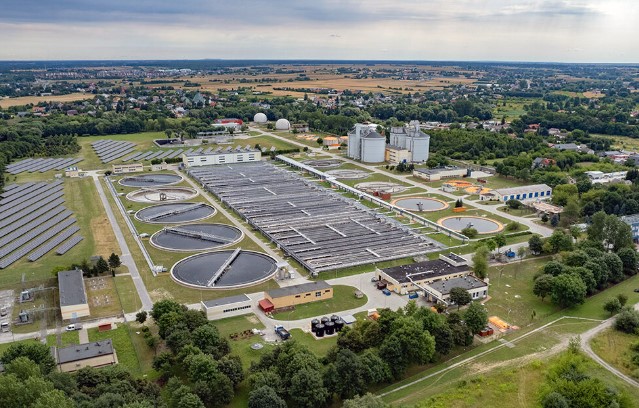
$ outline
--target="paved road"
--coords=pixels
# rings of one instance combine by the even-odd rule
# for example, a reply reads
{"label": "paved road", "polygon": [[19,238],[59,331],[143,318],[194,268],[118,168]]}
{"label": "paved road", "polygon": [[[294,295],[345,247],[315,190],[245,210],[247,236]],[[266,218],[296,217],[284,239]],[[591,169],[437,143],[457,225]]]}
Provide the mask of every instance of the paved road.
{"label": "paved road", "polygon": [[[406,183],[412,186],[424,189],[431,193],[441,195],[453,200],[457,200],[461,198],[471,203],[476,203],[477,207],[487,212],[519,222],[521,224],[528,226],[531,232],[539,234],[545,237],[551,235],[553,230],[544,226],[535,223],[532,219],[515,216],[496,210],[498,206],[477,204],[476,200],[470,200],[429,186],[425,183],[418,182],[411,179],[411,175],[398,175],[384,171],[375,166],[362,163],[320,148],[310,148],[310,150],[319,154],[331,156],[332,158],[342,160],[364,168],[371,172],[376,173],[397,181]],[[260,132],[264,135],[302,147],[308,147],[307,145],[260,129],[251,127],[250,130]]]}
{"label": "paved road", "polygon": [[120,258],[122,262],[127,268],[132,277],[133,281],[142,304],[142,309],[147,311],[151,310],[153,303],[145,286],[135,262],[132,257],[128,246],[110,205],[97,175],[93,174],[93,179],[99,194],[101,200],[121,250]]}
{"label": "paved road", "polygon": [[[615,317],[611,317],[596,327],[581,334],[581,348],[586,354],[611,373],[620,378],[632,386],[639,387],[639,382],[628,376],[622,373],[614,367],[599,357],[591,348],[590,341],[598,334],[602,331],[611,327],[614,322]],[[639,302],[633,306],[637,310],[639,310]]]}

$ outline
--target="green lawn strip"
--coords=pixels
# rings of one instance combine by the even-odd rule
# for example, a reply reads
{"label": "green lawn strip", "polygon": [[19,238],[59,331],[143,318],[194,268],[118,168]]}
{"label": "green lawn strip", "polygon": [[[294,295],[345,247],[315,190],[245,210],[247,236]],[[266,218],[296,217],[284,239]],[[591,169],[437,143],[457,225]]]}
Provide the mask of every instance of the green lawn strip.
{"label": "green lawn strip", "polygon": [[[214,325],[218,328],[220,335],[228,340],[231,347],[231,353],[240,357],[245,371],[250,367],[251,362],[257,361],[269,348],[273,347],[270,343],[265,343],[259,335],[252,335],[246,338],[234,339],[230,338],[231,334],[241,333],[245,331],[254,329],[269,330],[273,330],[273,327],[265,328],[256,316],[250,314],[213,321]],[[262,343],[265,348],[258,350],[254,350],[250,347],[256,343]]]}
{"label": "green lawn strip", "polygon": [[62,347],[79,344],[79,336],[78,331],[67,331],[62,326],[60,334],[60,344],[58,343],[58,339],[56,334],[50,335],[47,336],[47,345],[52,346]]}
{"label": "green lawn strip", "polygon": [[130,313],[135,312],[141,308],[141,303],[136,289],[131,276],[126,275],[124,276],[115,276],[114,281],[121,305],[121,306],[125,313]]}
{"label": "green lawn strip", "polygon": [[257,136],[244,139],[234,139],[234,145],[238,145],[244,146],[249,143],[252,148],[257,144],[259,144],[261,148],[266,148],[267,152],[270,151],[271,147],[275,147],[276,150],[283,150],[296,149],[300,147],[298,146],[281,140],[270,136]]}
{"label": "green lawn strip", "polygon": [[117,328],[112,330],[99,332],[97,328],[88,329],[89,342],[111,339],[114,348],[116,352],[119,364],[125,367],[135,375],[141,374],[141,366],[140,362],[144,356],[148,354],[140,347],[134,346],[132,338],[136,333],[128,333],[131,328],[124,324],[118,324]]}
{"label": "green lawn strip", "polygon": [[631,344],[639,342],[639,336],[631,334],[624,333],[611,328],[600,333],[591,340],[590,344],[594,352],[605,361],[613,366],[623,373],[639,380],[639,365],[634,364],[631,360],[637,353],[630,350]]}
{"label": "green lawn strip", "polygon": [[291,329],[290,331],[292,340],[305,346],[319,357],[324,357],[328,352],[337,342],[337,335],[320,338],[315,337],[312,333],[307,333],[300,329]]}
{"label": "green lawn strip", "polygon": [[274,318],[278,320],[295,320],[320,316],[329,315],[343,311],[357,308],[365,305],[368,299],[365,295],[359,299],[354,296],[355,288],[351,286],[335,285],[333,288],[333,297],[329,299],[312,302],[295,306],[294,310],[281,312],[274,314]]}

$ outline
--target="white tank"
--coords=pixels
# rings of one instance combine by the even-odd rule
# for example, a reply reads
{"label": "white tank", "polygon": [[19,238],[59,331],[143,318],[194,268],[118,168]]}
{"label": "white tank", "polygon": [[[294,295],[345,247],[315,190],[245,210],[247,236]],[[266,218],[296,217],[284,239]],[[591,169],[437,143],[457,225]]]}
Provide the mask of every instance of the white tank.
{"label": "white tank", "polygon": [[361,139],[361,161],[369,163],[380,163],[384,162],[385,158],[386,139],[382,136],[376,132],[372,132],[366,137]]}
{"label": "white tank", "polygon": [[256,123],[266,123],[267,121],[267,116],[263,113],[260,112],[260,113],[255,114],[254,117],[253,121]]}
{"label": "white tank", "polygon": [[276,130],[289,130],[291,126],[289,121],[287,119],[281,118],[283,119],[278,119],[275,125]]}

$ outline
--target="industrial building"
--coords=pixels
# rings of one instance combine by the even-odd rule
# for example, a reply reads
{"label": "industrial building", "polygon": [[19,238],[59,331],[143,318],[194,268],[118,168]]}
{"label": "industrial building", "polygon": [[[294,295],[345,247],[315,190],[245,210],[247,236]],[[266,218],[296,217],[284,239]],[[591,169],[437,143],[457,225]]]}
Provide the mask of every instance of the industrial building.
{"label": "industrial building", "polygon": [[196,152],[182,154],[183,164],[187,167],[194,167],[211,165],[239,163],[261,161],[261,151],[247,145],[245,148],[239,147],[235,148],[229,147],[223,149],[220,147],[213,151],[206,151],[199,153],[194,153]]}
{"label": "industrial building", "polygon": [[626,181],[627,171],[621,171],[615,172],[605,173],[601,171],[587,171],[583,174],[586,174],[590,180],[592,184],[597,184],[620,183]]}
{"label": "industrial building", "polygon": [[82,271],[78,269],[74,270],[58,272],[59,297],[62,320],[76,319],[82,317],[90,316],[90,311]]}
{"label": "industrial building", "polygon": [[633,239],[635,242],[639,242],[639,214],[635,214],[633,215],[629,215],[620,217],[621,220],[630,226],[632,233]]}
{"label": "industrial building", "polygon": [[487,284],[473,276],[466,260],[453,252],[445,255],[440,254],[438,260],[432,260],[389,268],[377,271],[377,278],[381,285],[392,291],[401,294],[420,292],[425,296],[428,301],[448,303],[450,290],[455,287],[461,287],[467,290],[473,299],[479,299],[487,296]]}
{"label": "industrial building", "polygon": [[387,145],[385,152],[385,161],[395,165],[404,162],[410,162],[412,157],[411,153],[409,150],[396,146],[391,145]]}
{"label": "industrial building", "polygon": [[56,363],[57,368],[59,372],[74,372],[86,367],[92,367],[97,368],[117,364],[118,360],[116,352],[113,347],[112,340],[108,339],[99,341],[69,346],[62,348],[52,347],[51,352]]}
{"label": "industrial building", "polygon": [[357,160],[370,163],[381,163],[385,161],[386,143],[386,138],[366,124],[358,124],[348,133],[348,157]]}
{"label": "industrial building", "polygon": [[515,200],[524,201],[528,200],[537,201],[548,199],[550,199],[552,194],[552,188],[545,184],[539,184],[535,185],[498,189],[492,190],[488,192],[480,194],[480,200],[488,200],[505,202],[511,200]]}
{"label": "industrial building", "polygon": [[221,298],[201,302],[202,311],[204,311],[208,320],[215,320],[252,313],[251,309],[252,303],[251,299],[245,294],[243,294]]}
{"label": "industrial building", "polygon": [[259,302],[259,306],[266,312],[321,300],[331,299],[333,296],[333,289],[331,285],[324,281],[323,280],[312,282],[302,284],[284,287],[267,291],[264,292],[264,299]]}
{"label": "industrial building", "polygon": [[406,161],[411,162],[424,162],[428,160],[429,156],[429,152],[430,136],[424,133],[420,129],[420,125],[419,121],[415,120],[402,127],[391,127],[390,132],[390,145],[397,148],[408,151],[409,157]]}
{"label": "industrial building", "polygon": [[468,169],[455,166],[444,166],[446,167],[428,169],[424,168],[418,168],[413,170],[413,176],[423,179],[427,181],[438,181],[443,179],[452,178],[466,177],[469,173]]}
{"label": "industrial building", "polygon": [[141,163],[132,163],[130,164],[114,164],[112,167],[112,172],[115,174],[131,173],[138,172],[142,172],[143,170],[143,164]]}

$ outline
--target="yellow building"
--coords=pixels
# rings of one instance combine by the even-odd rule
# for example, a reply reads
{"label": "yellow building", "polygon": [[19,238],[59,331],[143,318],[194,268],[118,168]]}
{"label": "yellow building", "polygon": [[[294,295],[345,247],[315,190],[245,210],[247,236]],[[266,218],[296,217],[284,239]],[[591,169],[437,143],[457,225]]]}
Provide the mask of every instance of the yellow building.
{"label": "yellow building", "polygon": [[94,342],[70,346],[62,348],[52,347],[51,351],[56,362],[57,368],[59,372],[72,372],[77,371],[84,367],[93,367],[97,368],[117,364],[118,362],[117,356],[110,339]]}
{"label": "yellow building", "polygon": [[80,270],[74,270],[70,271],[62,271],[58,273],[59,296],[62,319],[65,320],[76,319],[82,317],[90,316],[90,311],[82,271]]}
{"label": "yellow building", "polygon": [[131,164],[117,164],[119,165],[114,164],[112,167],[112,170],[114,174],[132,173],[137,172],[142,172],[143,170],[143,164],[139,163],[133,163]]}
{"label": "yellow building", "polygon": [[280,288],[264,292],[264,296],[266,301],[270,302],[274,309],[279,309],[321,300],[331,299],[333,296],[333,287],[324,281],[317,281]]}
{"label": "yellow building", "polygon": [[402,162],[411,162],[412,158],[411,152],[407,149],[402,148],[397,146],[387,145],[385,153],[385,161],[394,164],[398,164]]}

